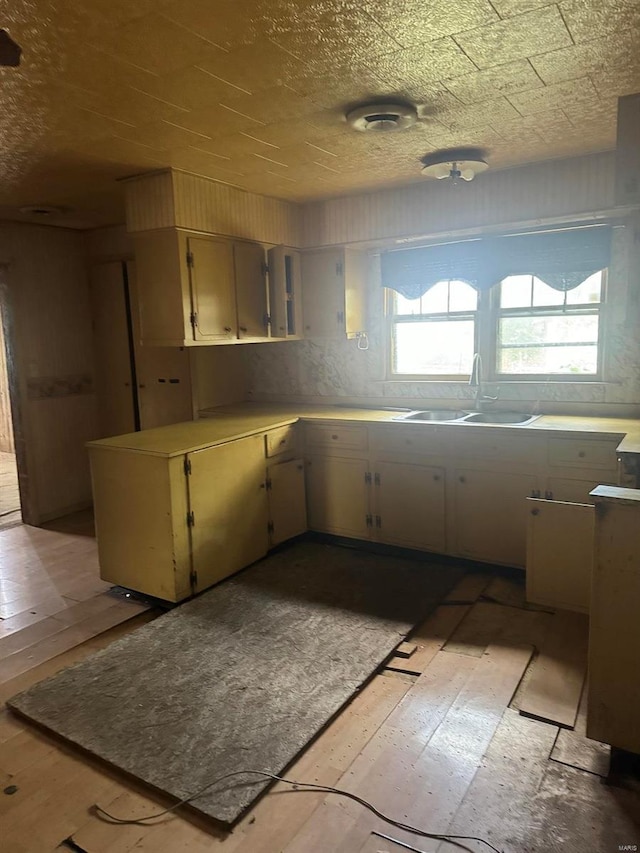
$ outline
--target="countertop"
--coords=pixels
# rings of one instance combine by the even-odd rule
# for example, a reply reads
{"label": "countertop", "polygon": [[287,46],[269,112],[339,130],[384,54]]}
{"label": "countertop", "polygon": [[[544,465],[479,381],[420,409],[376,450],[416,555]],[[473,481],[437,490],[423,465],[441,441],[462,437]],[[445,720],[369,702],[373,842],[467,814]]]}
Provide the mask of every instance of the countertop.
{"label": "countertop", "polygon": [[[399,423],[393,420],[402,412],[379,409],[349,408],[338,406],[320,406],[299,404],[261,403],[248,402],[202,410],[201,419],[90,442],[88,447],[137,451],[162,456],[175,456],[245,437],[302,420],[338,420],[355,423]],[[555,434],[565,432],[620,439],[618,453],[640,453],[640,419],[607,418],[561,415],[543,415],[527,425],[483,424],[428,422],[404,422],[403,429],[461,429],[474,431],[492,429]]]}

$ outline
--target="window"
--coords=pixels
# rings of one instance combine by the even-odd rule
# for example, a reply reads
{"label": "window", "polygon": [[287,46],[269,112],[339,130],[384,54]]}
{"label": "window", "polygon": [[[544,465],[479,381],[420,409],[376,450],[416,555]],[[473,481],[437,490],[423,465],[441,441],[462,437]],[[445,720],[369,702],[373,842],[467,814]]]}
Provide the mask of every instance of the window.
{"label": "window", "polygon": [[605,270],[592,275],[577,287],[566,291],[556,290],[537,277],[530,275],[511,275],[489,291],[481,293],[465,282],[454,280],[439,281],[421,297],[410,301],[391,289],[386,292],[391,358],[391,376],[404,378],[463,379],[470,376],[473,352],[482,353],[488,378],[532,379],[551,376],[558,379],[594,378],[600,375],[601,347],[601,308],[604,300]]}
{"label": "window", "polygon": [[603,285],[603,272],[597,272],[574,289],[566,291],[555,290],[534,276],[511,276],[502,281],[499,287],[499,299],[496,342],[496,375],[525,375],[598,375],[600,310]]}
{"label": "window", "polygon": [[410,301],[394,291],[388,291],[392,336],[392,374],[419,376],[433,375],[440,379],[448,377],[460,377],[470,373],[473,355],[477,348],[476,319],[478,304],[478,292],[472,287],[463,281],[441,281],[429,289],[422,297]]}

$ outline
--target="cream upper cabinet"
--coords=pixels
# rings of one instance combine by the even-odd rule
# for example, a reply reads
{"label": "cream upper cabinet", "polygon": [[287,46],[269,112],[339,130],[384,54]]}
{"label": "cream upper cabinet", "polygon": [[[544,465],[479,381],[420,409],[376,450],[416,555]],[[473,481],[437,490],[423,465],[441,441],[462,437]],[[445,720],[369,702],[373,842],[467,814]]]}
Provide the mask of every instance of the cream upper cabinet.
{"label": "cream upper cabinet", "polygon": [[237,337],[237,315],[235,302],[234,259],[232,244],[223,239],[208,237],[188,237],[187,242],[187,254],[186,258],[189,270],[192,300],[192,312],[190,317],[193,339],[197,341],[219,341],[230,340]]}
{"label": "cream upper cabinet", "polygon": [[271,336],[275,338],[299,338],[303,336],[302,297],[300,252],[284,246],[278,246],[268,250],[269,302],[270,324]]}
{"label": "cream upper cabinet", "polygon": [[306,337],[338,337],[357,338],[366,333],[365,291],[367,278],[368,258],[364,252],[342,247],[334,249],[311,250],[302,253],[302,271],[304,332]]}
{"label": "cream upper cabinet", "polygon": [[383,461],[374,463],[372,476],[373,490],[373,529],[377,540],[406,547],[443,552],[445,549],[445,468],[412,463]]}
{"label": "cream upper cabinet", "polygon": [[265,249],[261,244],[199,234],[174,228],[133,234],[137,272],[137,293],[140,322],[140,343],[151,346],[193,346],[268,340],[269,336],[266,274],[267,270]]}
{"label": "cream upper cabinet", "polygon": [[237,313],[237,332],[240,339],[254,338],[263,339],[268,336],[268,323],[265,250],[260,244],[235,242],[233,248]]}
{"label": "cream upper cabinet", "polygon": [[456,470],[454,475],[455,521],[456,550],[459,555],[514,566],[524,567],[526,559],[526,498],[537,493],[537,478],[533,474],[500,472],[466,468]]}

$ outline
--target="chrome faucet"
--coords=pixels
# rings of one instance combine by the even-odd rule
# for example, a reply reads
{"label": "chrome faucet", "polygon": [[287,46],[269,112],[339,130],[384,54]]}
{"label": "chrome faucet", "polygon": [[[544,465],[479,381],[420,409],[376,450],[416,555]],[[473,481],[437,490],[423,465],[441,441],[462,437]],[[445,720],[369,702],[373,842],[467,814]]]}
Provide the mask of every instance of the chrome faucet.
{"label": "chrome faucet", "polygon": [[482,411],[485,404],[493,403],[498,399],[498,395],[494,396],[487,395],[483,393],[482,367],[482,359],[480,353],[475,353],[473,357],[471,373],[469,381],[469,385],[476,388],[474,400],[474,409],[477,411]]}

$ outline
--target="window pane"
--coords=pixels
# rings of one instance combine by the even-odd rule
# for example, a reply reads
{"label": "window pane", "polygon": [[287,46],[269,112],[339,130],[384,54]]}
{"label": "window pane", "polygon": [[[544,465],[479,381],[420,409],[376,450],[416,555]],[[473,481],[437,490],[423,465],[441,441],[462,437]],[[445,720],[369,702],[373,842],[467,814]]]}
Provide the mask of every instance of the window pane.
{"label": "window pane", "polygon": [[442,281],[431,287],[422,297],[421,314],[430,313],[446,313],[448,309],[448,281]]}
{"label": "window pane", "polygon": [[574,305],[579,304],[598,303],[601,301],[602,279],[602,270],[587,278],[579,287],[567,292],[567,304]]}
{"label": "window pane", "polygon": [[393,299],[393,313],[400,315],[411,315],[420,313],[420,298],[412,300],[407,299],[399,293],[392,291]]}
{"label": "window pane", "polygon": [[500,306],[503,308],[513,308],[530,307],[532,298],[532,275],[518,275],[508,277],[501,282],[500,289]]}
{"label": "window pane", "polygon": [[561,315],[557,316],[507,317],[499,321],[498,373],[577,374],[593,374],[597,372],[598,315]]}
{"label": "window pane", "polygon": [[498,357],[498,372],[509,374],[595,374],[597,370],[597,346],[593,345],[582,346],[522,348],[500,350]]}
{"label": "window pane", "polygon": [[458,281],[451,281],[449,284],[450,289],[449,296],[449,311],[473,311],[477,310],[478,296],[477,290],[466,282]]}
{"label": "window pane", "polygon": [[556,306],[565,304],[565,296],[564,291],[554,289],[538,278],[534,277],[533,282],[533,306],[537,307],[548,306]]}
{"label": "window pane", "polygon": [[420,323],[395,323],[393,373],[410,374],[465,375],[470,374],[474,348],[474,330],[475,324],[473,320],[444,320]]}

